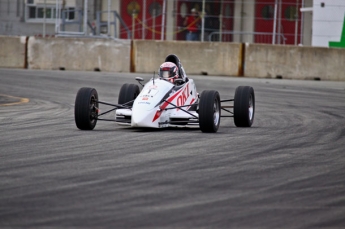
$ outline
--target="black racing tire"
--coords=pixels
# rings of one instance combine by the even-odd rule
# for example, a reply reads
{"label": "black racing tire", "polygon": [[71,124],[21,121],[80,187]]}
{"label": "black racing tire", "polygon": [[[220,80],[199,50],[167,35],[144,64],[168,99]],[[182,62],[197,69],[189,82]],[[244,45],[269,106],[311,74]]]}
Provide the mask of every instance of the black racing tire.
{"label": "black racing tire", "polygon": [[[122,105],[123,104],[128,105],[126,106],[131,106],[133,105],[133,100],[139,95],[140,91],[139,86],[135,84],[125,84],[121,87],[118,100],[118,104]],[[131,100],[132,102],[130,102]],[[131,103],[128,103],[129,102]]]}
{"label": "black racing tire", "polygon": [[237,127],[251,127],[253,123],[254,119],[255,109],[255,97],[254,90],[252,87],[248,86],[238,86],[235,92],[234,103],[234,122]]}
{"label": "black racing tire", "polygon": [[84,87],[86,88],[81,88],[78,92],[75,101],[75,122],[77,127],[81,130],[93,130],[96,125],[97,121],[98,111],[99,106],[98,103],[98,94],[95,88],[88,88]]}
{"label": "black racing tire", "polygon": [[218,131],[219,126],[220,122],[221,114],[220,97],[218,92],[213,90],[207,90],[202,92],[200,96],[199,107],[199,125],[202,132],[210,133],[214,133]]}

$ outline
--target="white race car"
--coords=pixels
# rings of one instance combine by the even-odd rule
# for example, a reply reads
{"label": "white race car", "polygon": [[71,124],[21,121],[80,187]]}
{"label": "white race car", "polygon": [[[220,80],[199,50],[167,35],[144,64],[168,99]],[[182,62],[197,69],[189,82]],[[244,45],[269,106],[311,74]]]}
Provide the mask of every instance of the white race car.
{"label": "white race car", "polygon": [[[200,95],[197,93],[196,86],[193,79],[184,78],[187,80],[177,79],[173,83],[161,77],[153,77],[143,86],[143,79],[138,77],[136,79],[143,88],[140,92],[138,84],[125,84],[121,87],[118,100],[118,104],[113,104],[105,102],[99,100],[97,91],[93,88],[82,88],[78,91],[75,102],[75,122],[77,127],[82,130],[93,130],[98,120],[109,121],[114,121],[121,125],[144,128],[155,128],[178,127],[184,126],[191,127],[199,126],[202,132],[217,132],[220,123],[221,117],[233,117],[236,127],[251,127],[254,119],[255,105],[255,97],[253,88],[248,86],[241,86],[236,89],[234,99],[229,99],[221,100],[218,92],[214,90],[209,90],[203,91]],[[179,70],[179,74],[185,74],[180,61],[177,56],[172,54],[168,56],[165,61],[174,62]],[[99,103],[114,107],[101,114],[99,110]],[[113,111],[115,111],[115,119],[102,119],[101,116]],[[229,115],[221,116],[221,110],[229,113]],[[231,102],[232,104],[225,106],[220,105],[226,102]]]}

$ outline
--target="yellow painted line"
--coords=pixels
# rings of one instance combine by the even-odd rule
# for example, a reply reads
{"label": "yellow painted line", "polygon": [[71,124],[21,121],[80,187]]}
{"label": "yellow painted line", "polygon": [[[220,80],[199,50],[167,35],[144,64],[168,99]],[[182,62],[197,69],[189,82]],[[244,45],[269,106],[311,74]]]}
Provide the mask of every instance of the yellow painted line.
{"label": "yellow painted line", "polygon": [[0,106],[9,106],[22,104],[27,103],[30,101],[28,98],[24,98],[12,96],[8,95],[0,94],[0,96],[4,96],[5,97],[17,99],[19,100],[18,102],[14,102],[10,103],[0,104]]}

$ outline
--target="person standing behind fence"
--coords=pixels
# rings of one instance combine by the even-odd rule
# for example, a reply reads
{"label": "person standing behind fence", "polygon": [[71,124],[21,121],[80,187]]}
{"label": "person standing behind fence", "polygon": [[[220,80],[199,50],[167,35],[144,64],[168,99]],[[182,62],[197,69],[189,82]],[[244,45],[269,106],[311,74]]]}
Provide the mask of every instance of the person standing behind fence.
{"label": "person standing behind fence", "polygon": [[183,23],[183,25],[187,27],[187,31],[186,38],[187,41],[198,41],[199,39],[199,31],[198,27],[200,19],[198,13],[195,8],[192,8],[191,11],[192,14],[186,17]]}

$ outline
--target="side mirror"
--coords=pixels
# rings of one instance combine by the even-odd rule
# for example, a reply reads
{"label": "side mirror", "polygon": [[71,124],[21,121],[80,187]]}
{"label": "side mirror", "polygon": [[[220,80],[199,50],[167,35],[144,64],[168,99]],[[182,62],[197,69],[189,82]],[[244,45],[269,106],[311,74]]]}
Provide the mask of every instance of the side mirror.
{"label": "side mirror", "polygon": [[136,77],[135,79],[139,82],[141,82],[145,80],[141,77]]}
{"label": "side mirror", "polygon": [[145,80],[143,78],[139,77],[135,77],[135,80],[137,80],[139,84],[143,87],[145,86],[141,83]]}

